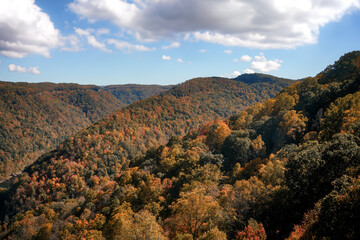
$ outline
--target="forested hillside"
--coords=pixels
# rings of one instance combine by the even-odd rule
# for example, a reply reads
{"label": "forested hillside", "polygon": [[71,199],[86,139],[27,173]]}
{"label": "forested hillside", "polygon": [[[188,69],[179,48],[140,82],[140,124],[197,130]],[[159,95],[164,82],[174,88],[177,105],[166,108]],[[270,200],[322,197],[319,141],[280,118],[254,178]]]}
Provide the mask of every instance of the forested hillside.
{"label": "forested hillside", "polygon": [[123,103],[127,105],[139,100],[148,98],[152,96],[157,95],[175,86],[171,85],[167,85],[165,86],[159,85],[146,85],[130,84],[126,84],[124,85],[111,85],[103,87],[102,89],[112,94],[117,98]]}
{"label": "forested hillside", "polygon": [[[129,85],[110,86],[103,88],[95,86],[85,86],[74,84],[59,84],[43,83],[39,84],[17,83],[8,83],[2,82],[0,86],[1,97],[0,108],[0,143],[0,171],[0,179],[21,170],[32,162],[45,151],[53,148],[66,138],[125,105],[114,96],[125,101],[125,96],[129,97],[128,102],[162,91],[170,87]],[[125,154],[121,153],[121,158],[133,154],[142,152],[148,147],[164,142],[173,134],[184,134],[187,130],[213,118],[226,116],[231,112],[239,111],[257,101],[263,100],[274,95],[292,81],[278,83],[276,79],[271,83],[261,83],[257,86],[252,86],[228,79],[221,80],[213,86],[211,82],[215,79],[198,79],[185,83],[186,87],[191,82],[191,88],[198,87],[199,93],[187,98],[183,98],[174,95],[187,90],[181,85],[160,97],[156,97],[146,102],[140,102],[110,117],[106,124],[118,125],[117,134],[123,135],[120,145],[125,145]],[[141,124],[153,124],[149,133]],[[98,131],[97,125],[93,129],[88,131]],[[200,118],[193,120],[189,120],[192,116]],[[161,122],[163,126],[157,126],[157,122]],[[137,138],[144,138],[138,142]],[[140,151],[136,149],[140,145]]]}
{"label": "forested hillside", "polygon": [[172,87],[173,86],[145,85],[121,85],[100,87],[92,85],[37,83],[39,84],[22,83],[0,82],[0,181],[12,174],[16,174],[26,166],[30,164],[43,153],[53,148],[70,136],[118,109],[133,102],[158,94]]}
{"label": "forested hillside", "polygon": [[111,94],[102,90],[98,87],[94,86],[83,86],[75,84],[60,84],[44,83],[38,84],[20,83],[0,82],[0,180],[23,169],[27,165],[33,162],[39,156],[46,151],[54,147],[64,140],[68,136],[72,135],[108,114],[125,105]]}
{"label": "forested hillside", "polygon": [[[352,52],[344,56],[337,62],[313,78],[308,78],[287,87],[274,98],[256,104],[223,120],[215,118],[181,137],[175,135],[184,133],[189,125],[196,126],[200,117],[204,120],[229,107],[229,103],[224,96],[226,79],[195,79],[159,96],[138,102],[119,111],[86,129],[63,143],[55,150],[41,157],[22,174],[2,196],[2,236],[6,239],[56,238],[65,239],[280,239],[359,239],[360,187],[359,177],[360,141],[359,135],[360,117],[360,52]],[[166,145],[149,148],[144,155],[139,154],[149,147],[171,136]],[[215,110],[208,115],[200,111],[204,106]],[[240,90],[235,80],[230,89]],[[196,105],[205,100],[207,105]],[[217,104],[227,107],[216,108]],[[245,90],[242,96],[249,96]]]}

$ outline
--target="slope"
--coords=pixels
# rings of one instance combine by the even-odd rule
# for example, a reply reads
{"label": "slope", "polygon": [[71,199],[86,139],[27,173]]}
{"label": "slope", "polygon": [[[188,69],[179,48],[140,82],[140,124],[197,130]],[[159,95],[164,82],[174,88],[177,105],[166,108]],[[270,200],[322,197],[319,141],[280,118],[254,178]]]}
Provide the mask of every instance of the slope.
{"label": "slope", "polygon": [[139,100],[148,98],[152,96],[157,95],[175,86],[170,85],[165,85],[167,86],[158,85],[146,85],[130,84],[127,84],[123,85],[111,85],[102,87],[103,90],[111,93],[123,103],[127,105]]}
{"label": "slope", "polygon": [[92,85],[66,84],[40,83],[35,84],[25,83],[0,82],[0,181],[12,174],[17,174],[26,166],[32,163],[39,156],[43,153],[55,147],[67,137],[72,135],[103,117],[126,105],[138,100],[146,98],[157,94],[170,88],[172,86],[144,85],[120,85],[100,87]]}
{"label": "slope", "polygon": [[58,84],[44,83],[40,84],[18,83],[0,82],[0,179],[1,179],[24,168],[27,165],[33,162],[39,155],[52,148],[61,142],[67,137],[88,126],[93,122],[123,106],[123,104],[112,95],[95,86],[84,86],[73,84]]}
{"label": "slope", "polygon": [[[112,193],[114,181],[149,148],[164,143],[173,136],[183,135],[207,121],[228,116],[231,114],[239,112],[250,105],[274,96],[283,86],[295,83],[291,79],[286,82],[258,83],[254,86],[237,80],[221,78],[196,78],[188,81],[159,95],[136,102],[108,116],[60,144],[56,149],[42,156],[19,176],[13,179],[13,184],[9,190],[3,193],[3,206],[1,215],[7,223],[7,219],[17,213],[20,214],[43,205],[46,209],[59,203],[62,218],[74,207],[81,203],[91,190],[95,195],[103,191],[102,186],[107,186]],[[11,231],[11,226],[4,233]],[[33,227],[30,223],[27,227]],[[23,232],[28,234],[27,229]]]}

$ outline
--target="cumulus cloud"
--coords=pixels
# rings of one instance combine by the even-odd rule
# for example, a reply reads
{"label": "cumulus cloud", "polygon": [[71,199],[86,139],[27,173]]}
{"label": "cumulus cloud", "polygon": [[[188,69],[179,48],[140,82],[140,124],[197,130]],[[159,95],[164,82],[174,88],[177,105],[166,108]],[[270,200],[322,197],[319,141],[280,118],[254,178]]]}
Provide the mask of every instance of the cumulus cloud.
{"label": "cumulus cloud", "polygon": [[76,33],[80,36],[86,37],[87,41],[88,44],[92,46],[105,52],[111,52],[104,43],[99,42],[92,34],[95,30],[90,28],[86,29],[77,28],[75,27],[74,29]]}
{"label": "cumulus cloud", "polygon": [[234,71],[231,75],[232,77],[236,77],[242,74],[238,71]]}
{"label": "cumulus cloud", "polygon": [[40,72],[37,67],[31,67],[27,68],[19,66],[14,64],[10,64],[8,67],[8,69],[11,73],[12,72],[29,73],[37,75],[41,73]]}
{"label": "cumulus cloud", "polygon": [[251,56],[247,55],[243,55],[239,60],[243,62],[250,62],[253,58]]}
{"label": "cumulus cloud", "polygon": [[60,33],[55,27],[49,16],[45,13],[35,4],[35,0],[0,0],[0,54],[7,57],[16,58],[22,58],[30,54],[39,54],[50,58],[50,49],[62,46]]}
{"label": "cumulus cloud", "polygon": [[183,63],[183,60],[180,58],[179,58],[176,60],[180,63]]}
{"label": "cumulus cloud", "polygon": [[106,35],[110,35],[110,30],[106,28],[101,28],[97,30],[96,33],[97,36]]}
{"label": "cumulus cloud", "polygon": [[245,74],[252,74],[256,72],[252,69],[248,69],[250,68],[246,69],[243,71]]}
{"label": "cumulus cloud", "polygon": [[179,48],[180,47],[180,43],[178,42],[175,42],[171,43],[172,44],[166,46],[162,46],[162,49],[165,50],[171,49],[174,48]]}
{"label": "cumulus cloud", "polygon": [[234,59],[233,62],[248,62],[252,61],[253,58],[252,57],[247,55],[243,55],[243,56],[239,58],[241,59]]}
{"label": "cumulus cloud", "polygon": [[229,54],[229,55],[232,54],[232,50],[224,50],[224,53]]}
{"label": "cumulus cloud", "polygon": [[100,43],[94,36],[88,36],[87,39],[88,43],[92,46],[101,50],[105,52],[111,52],[111,50],[107,49],[106,45],[104,43]]}
{"label": "cumulus cloud", "polygon": [[320,0],[276,0],[272,1],[264,0],[225,0],[221,1],[215,0],[137,0],[133,1],[119,0],[74,0],[69,5],[69,9],[81,17],[91,22],[105,20],[114,23],[121,29],[126,29],[139,39],[146,40],[168,39],[183,36],[189,40],[203,41],[230,46],[239,46],[265,49],[270,48],[291,48],[307,44],[313,44],[317,42],[320,28],[330,22],[336,21],[352,10],[360,8],[360,0],[332,0],[328,1]]}
{"label": "cumulus cloud", "polygon": [[62,40],[65,44],[65,46],[60,49],[63,51],[77,52],[81,50],[81,46],[82,46],[81,42],[77,36],[75,35],[70,35],[66,37],[62,37]]}
{"label": "cumulus cloud", "polygon": [[153,48],[150,48],[143,45],[138,45],[129,43],[129,42],[117,40],[115,39],[109,39],[107,40],[108,44],[113,44],[117,49],[122,50],[128,52],[137,51],[144,52],[149,51],[153,51],[157,49]]}
{"label": "cumulus cloud", "polygon": [[200,49],[199,51],[200,53],[204,53],[208,51],[204,49]]}
{"label": "cumulus cloud", "polygon": [[162,58],[164,60],[171,60],[171,57],[169,56],[163,55]]}
{"label": "cumulus cloud", "polygon": [[269,72],[274,70],[278,70],[281,66],[282,62],[282,60],[275,59],[273,60],[267,60],[263,53],[262,52],[259,56],[255,56],[254,59],[255,60],[251,62],[251,69],[255,71],[265,72]]}
{"label": "cumulus cloud", "polygon": [[239,59],[234,59],[234,62],[241,62],[239,61],[246,62],[251,62],[250,67],[242,71],[245,73],[249,74],[257,72],[268,72],[272,71],[277,70],[282,66],[283,61],[278,59],[269,60],[265,57],[263,53],[261,53],[257,56],[252,57],[248,55],[244,55]]}

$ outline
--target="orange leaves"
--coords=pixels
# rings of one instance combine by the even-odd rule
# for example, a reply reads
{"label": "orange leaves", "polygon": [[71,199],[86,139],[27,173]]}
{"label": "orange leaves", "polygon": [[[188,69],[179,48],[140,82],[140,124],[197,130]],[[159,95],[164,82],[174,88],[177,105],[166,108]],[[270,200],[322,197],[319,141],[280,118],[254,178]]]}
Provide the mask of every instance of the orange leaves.
{"label": "orange leaves", "polygon": [[294,110],[292,110],[283,115],[283,121],[279,124],[280,126],[288,136],[295,140],[297,136],[302,134],[305,130],[306,128],[306,124],[308,120],[302,113],[298,113]]}
{"label": "orange leaves", "polygon": [[255,221],[254,220],[247,226],[246,226],[244,230],[238,233],[236,240],[266,240],[267,236],[266,235],[265,230],[262,224],[261,223],[259,224]]}
{"label": "orange leaves", "polygon": [[215,149],[220,150],[221,147],[226,137],[230,135],[231,131],[227,124],[221,120],[216,120],[214,124],[210,127],[206,141],[206,142],[210,149]]}

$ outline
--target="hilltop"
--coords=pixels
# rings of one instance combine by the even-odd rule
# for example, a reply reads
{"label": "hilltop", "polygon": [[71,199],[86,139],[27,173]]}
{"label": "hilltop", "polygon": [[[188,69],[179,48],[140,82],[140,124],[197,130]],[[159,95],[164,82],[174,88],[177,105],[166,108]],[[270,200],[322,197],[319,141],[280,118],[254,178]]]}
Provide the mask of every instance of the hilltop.
{"label": "hilltop", "polygon": [[144,85],[122,85],[101,87],[92,85],[41,83],[22,83],[0,82],[0,180],[20,171],[26,166],[30,164],[43,153],[53,148],[63,141],[68,137],[85,128],[109,114],[135,101],[157,94],[170,88],[172,86]]}
{"label": "hilltop", "polygon": [[[0,138],[3,143],[0,147],[0,179],[22,170],[25,166],[30,164],[43,153],[53,148],[70,136],[100,119],[132,102],[164,91],[172,86],[144,85],[123,85],[99,87],[92,85],[64,84],[41,83],[37,84],[1,82],[0,87],[0,111],[4,114],[0,114]],[[208,111],[206,117],[200,116],[195,125],[208,120],[210,114],[216,114],[212,117],[222,117],[231,112],[237,111],[256,102],[272,96],[283,87],[275,82],[271,84],[265,84],[258,88],[234,83],[230,80],[223,80],[217,84],[218,90],[204,85],[209,84],[214,80],[206,81],[198,79],[189,81],[170,90],[163,97],[153,99],[148,102],[137,103],[133,106],[127,108],[122,112],[127,114],[131,111],[141,112],[142,105],[146,105],[144,110],[155,106],[164,108],[163,116],[167,115],[171,116],[169,109],[176,105],[180,119],[184,117],[182,112],[194,109],[202,105],[202,109],[196,110],[199,115]],[[206,99],[208,95],[196,95],[193,101],[196,106],[188,107],[189,101],[183,106],[176,99],[175,92],[180,90],[191,82],[191,88],[201,87],[213,92],[212,100]],[[178,125],[172,130],[168,131],[169,126],[175,121],[174,117],[170,117],[171,119],[159,137],[153,140],[153,136],[146,137],[147,143],[140,143],[142,152],[149,146],[156,144],[167,139],[164,135],[171,134],[183,134],[193,126],[191,121],[186,122],[186,127]],[[120,118],[124,125],[133,124],[131,116],[127,115]],[[215,101],[230,101],[224,109],[220,105],[210,106]],[[231,107],[237,100],[241,101],[236,109]],[[233,87],[236,87],[227,93],[221,93]],[[153,100],[157,102],[154,106],[150,106]],[[191,118],[190,111],[185,118]],[[139,130],[134,134],[139,134],[143,130]],[[166,122],[167,118],[159,121]],[[141,121],[145,120],[143,114]],[[219,83],[224,84],[221,88]],[[164,97],[164,104],[161,102]],[[138,120],[134,119],[134,123]]]}
{"label": "hilltop", "polygon": [[122,85],[111,85],[102,87],[102,89],[112,94],[117,98],[123,103],[127,105],[139,100],[148,98],[152,96],[157,95],[164,91],[165,91],[174,87],[173,85],[149,85],[129,84],[126,84]]}
{"label": "hilltop", "polygon": [[180,136],[208,121],[226,117],[240,112],[249,106],[274,96],[285,86],[291,85],[294,81],[268,82],[252,85],[234,79],[218,78],[196,78],[188,81],[153,97],[135,102],[118,110],[78,133],[62,143],[52,151],[43,155],[33,164],[25,169],[23,173],[12,180],[13,184],[8,191],[4,192],[5,202],[1,212],[2,216],[8,218],[18,213],[35,208],[40,205],[66,201],[72,199],[79,203],[91,188],[93,181],[100,181],[105,184],[112,182],[132,165],[150,148],[165,143],[173,137]]}

